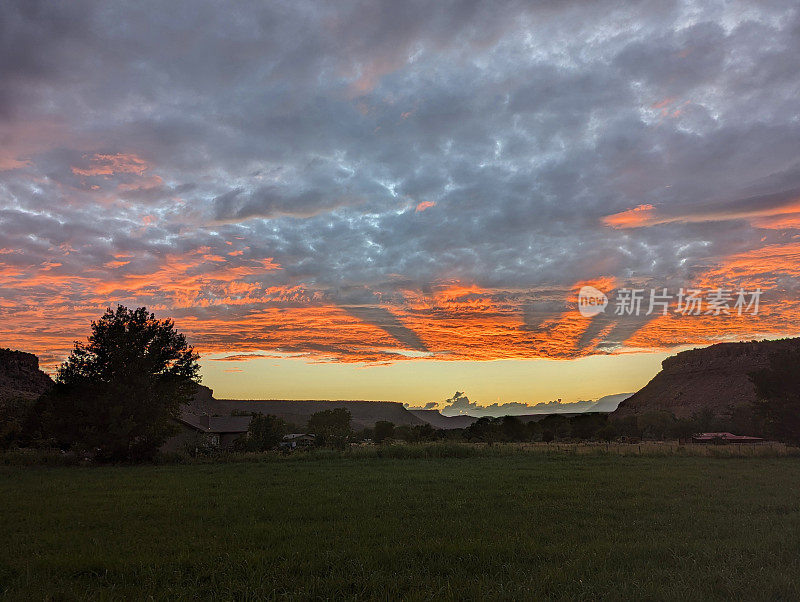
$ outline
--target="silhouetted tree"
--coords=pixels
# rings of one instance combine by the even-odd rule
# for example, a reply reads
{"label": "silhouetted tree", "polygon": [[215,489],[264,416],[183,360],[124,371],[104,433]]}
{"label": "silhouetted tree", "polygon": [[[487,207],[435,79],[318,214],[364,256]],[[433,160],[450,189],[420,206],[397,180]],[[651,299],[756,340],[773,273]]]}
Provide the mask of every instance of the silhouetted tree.
{"label": "silhouetted tree", "polygon": [[422,425],[399,425],[394,428],[394,437],[407,442],[431,441],[438,438],[438,431],[429,424]]}
{"label": "silhouetted tree", "polygon": [[71,355],[58,370],[55,387],[38,401],[37,408],[45,437],[51,437],[57,444],[93,454],[99,460],[141,460],[151,458],[175,428],[172,419],[178,416],[180,404],[190,401],[195,393],[199,377],[198,356],[187,343],[184,336],[176,331],[172,320],[159,320],[144,307],[132,310],[119,305],[116,310],[109,309],[99,320],[91,323],[91,333],[86,343],[76,342]]}
{"label": "silhouetted tree", "polygon": [[538,441],[542,440],[542,426],[537,422],[533,420],[529,420],[525,425],[526,429],[526,434],[527,440],[532,441]]}
{"label": "silhouetted tree", "polygon": [[493,418],[487,417],[481,417],[465,429],[465,436],[468,440],[485,442],[490,444],[497,440],[499,435],[499,430]]}
{"label": "silhouetted tree", "polygon": [[695,432],[700,433],[704,432],[717,431],[719,426],[719,422],[716,417],[713,410],[709,408],[704,408],[704,409],[692,415],[691,419],[695,425]]}
{"label": "silhouetted tree", "polygon": [[519,418],[515,416],[504,416],[501,420],[500,429],[502,433],[502,436],[505,441],[523,441],[527,439],[527,430],[525,426]]}
{"label": "silhouetted tree", "polygon": [[374,426],[373,439],[374,443],[381,443],[386,440],[394,437],[395,431],[395,426],[392,422],[386,421],[377,421]]}
{"label": "silhouetted tree", "polygon": [[18,445],[19,442],[23,435],[23,426],[34,404],[32,400],[21,398],[10,398],[12,399],[0,400],[0,450]]}
{"label": "silhouetted tree", "polygon": [[601,413],[591,412],[589,413],[579,414],[570,418],[572,437],[581,440],[589,440],[597,438],[599,432],[605,425],[608,419],[607,415]]}
{"label": "silhouetted tree", "polygon": [[641,437],[641,432],[638,426],[638,418],[635,414],[621,418],[612,419],[615,428],[618,434],[618,436],[635,439]]}
{"label": "silhouetted tree", "polygon": [[248,428],[248,432],[244,442],[244,448],[249,451],[265,451],[275,448],[280,442],[287,431],[285,421],[276,416],[254,413]]}
{"label": "silhouetted tree", "polygon": [[762,436],[766,435],[764,425],[764,420],[763,413],[759,411],[757,404],[746,403],[737,406],[733,409],[730,421],[730,426],[728,430],[738,434]]}
{"label": "silhouetted tree", "polygon": [[318,445],[328,445],[336,447],[344,447],[351,433],[351,414],[346,408],[337,408],[330,410],[325,410],[312,414],[308,421],[307,427],[309,432],[315,434]]}
{"label": "silhouetted tree", "polygon": [[424,441],[433,441],[441,438],[443,431],[434,427],[430,424],[424,424],[422,425],[418,425],[415,427],[418,433],[419,440]]}
{"label": "silhouetted tree", "polygon": [[660,440],[666,438],[675,421],[674,417],[670,412],[655,410],[643,413],[637,417],[637,427],[643,438]]}
{"label": "silhouetted tree", "polygon": [[606,422],[596,433],[597,438],[604,441],[611,441],[615,439],[619,436],[619,431],[616,424],[612,420],[607,420]]}
{"label": "silhouetted tree", "polygon": [[800,443],[800,350],[790,350],[774,354],[770,359],[769,367],[750,374],[750,378],[755,385],[758,399],[755,406],[757,414],[763,418],[765,435],[789,443]]}
{"label": "silhouetted tree", "polygon": [[692,419],[682,418],[684,419],[677,419],[669,426],[668,433],[670,437],[677,439],[689,439],[696,433],[701,432],[696,421]]}
{"label": "silhouetted tree", "polygon": [[564,440],[569,439],[572,435],[571,423],[567,417],[557,414],[554,414],[544,417],[540,422],[542,430],[543,441]]}

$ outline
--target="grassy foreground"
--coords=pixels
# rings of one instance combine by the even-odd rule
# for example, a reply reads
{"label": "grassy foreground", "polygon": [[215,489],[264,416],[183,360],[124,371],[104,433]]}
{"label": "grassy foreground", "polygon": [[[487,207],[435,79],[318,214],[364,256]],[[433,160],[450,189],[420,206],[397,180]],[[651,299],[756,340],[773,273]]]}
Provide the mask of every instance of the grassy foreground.
{"label": "grassy foreground", "polygon": [[800,458],[727,458],[544,454],[514,454],[491,457],[414,459],[376,458],[330,458],[250,463],[94,468],[0,467],[0,595],[11,599],[276,598],[436,598],[675,599],[800,599]]}

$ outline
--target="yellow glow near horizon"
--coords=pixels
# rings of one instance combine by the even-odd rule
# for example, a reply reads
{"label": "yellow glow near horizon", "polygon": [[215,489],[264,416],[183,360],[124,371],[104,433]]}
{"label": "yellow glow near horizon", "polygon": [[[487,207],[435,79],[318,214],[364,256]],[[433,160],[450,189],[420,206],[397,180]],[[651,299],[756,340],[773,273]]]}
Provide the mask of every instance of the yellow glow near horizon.
{"label": "yellow glow near horizon", "polygon": [[561,399],[565,402],[594,399],[610,394],[634,392],[646,384],[660,369],[661,361],[676,351],[668,352],[592,356],[571,360],[553,360],[439,361],[431,360],[403,361],[388,365],[372,366],[348,363],[311,363],[299,358],[257,358],[246,361],[215,361],[211,355],[201,360],[203,383],[213,389],[217,398],[250,399],[355,399],[395,401],[420,405],[432,401],[444,401],[457,390],[464,391],[471,400],[483,404],[502,403],[514,401],[532,403]]}

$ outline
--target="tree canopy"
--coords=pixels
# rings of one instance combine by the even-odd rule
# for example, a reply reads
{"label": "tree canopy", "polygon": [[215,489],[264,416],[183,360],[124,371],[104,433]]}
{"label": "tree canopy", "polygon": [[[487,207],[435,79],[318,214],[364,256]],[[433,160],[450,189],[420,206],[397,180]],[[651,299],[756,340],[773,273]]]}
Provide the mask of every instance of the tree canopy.
{"label": "tree canopy", "polygon": [[770,366],[749,375],[755,386],[758,398],[755,411],[764,421],[764,428],[767,435],[788,443],[800,443],[800,350],[794,349],[774,354],[770,359]]}
{"label": "tree canopy", "polygon": [[254,413],[250,422],[247,436],[243,441],[241,445],[247,451],[264,451],[272,449],[278,446],[283,436],[286,434],[287,426],[284,420],[274,415],[265,415],[258,413]]}
{"label": "tree canopy", "polygon": [[317,438],[317,443],[321,445],[330,445],[336,447],[345,447],[348,437],[352,434],[351,425],[351,414],[346,408],[337,408],[330,410],[325,410],[314,413],[310,416],[307,426],[309,432],[315,434]]}
{"label": "tree canopy", "polygon": [[159,320],[144,307],[133,310],[120,305],[114,310],[108,309],[102,317],[91,324],[91,333],[86,342],[76,342],[71,354],[58,370],[55,387],[39,401],[43,434],[52,438],[60,445],[93,453],[99,460],[138,460],[152,457],[174,429],[172,419],[178,416],[181,404],[189,402],[195,393],[199,377],[198,356],[183,335],[176,331],[172,320]]}
{"label": "tree canopy", "polygon": [[395,434],[395,425],[389,421],[380,420],[375,423],[373,431],[373,441],[376,443],[381,443],[388,439],[392,439]]}

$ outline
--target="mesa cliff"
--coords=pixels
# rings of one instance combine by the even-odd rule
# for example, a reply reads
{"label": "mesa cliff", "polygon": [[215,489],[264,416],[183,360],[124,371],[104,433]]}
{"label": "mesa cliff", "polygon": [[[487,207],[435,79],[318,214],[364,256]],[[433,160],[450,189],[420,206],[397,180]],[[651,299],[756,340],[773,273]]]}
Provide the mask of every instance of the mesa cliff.
{"label": "mesa cliff", "polygon": [[388,421],[398,425],[421,425],[427,422],[409,411],[400,402],[351,400],[332,401],[328,400],[237,400],[212,398],[205,403],[206,411],[212,414],[227,415],[234,413],[258,413],[275,415],[297,426],[305,426],[312,413],[339,408],[346,408],[351,414],[353,428],[373,427],[376,421]]}
{"label": "mesa cliff", "polygon": [[52,379],[45,373],[39,369],[39,361],[37,356],[29,353],[0,348],[0,401],[11,399],[34,399],[49,389],[53,384]]}
{"label": "mesa cliff", "polygon": [[667,411],[679,418],[689,418],[703,411],[709,411],[719,418],[729,418],[736,407],[756,401],[756,390],[749,377],[749,373],[767,367],[773,354],[790,349],[800,349],[800,338],[769,341],[758,341],[735,343],[722,343],[699,349],[683,351],[662,361],[662,370],[643,388],[620,404],[612,414],[612,418],[619,418],[651,411]]}

